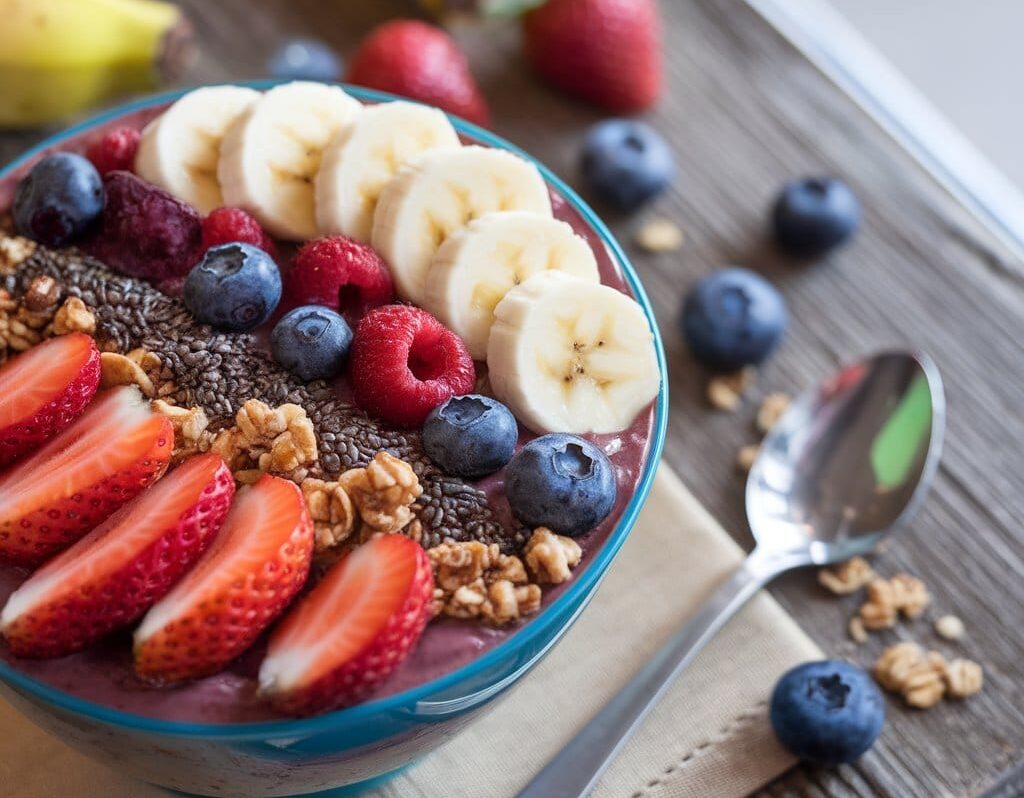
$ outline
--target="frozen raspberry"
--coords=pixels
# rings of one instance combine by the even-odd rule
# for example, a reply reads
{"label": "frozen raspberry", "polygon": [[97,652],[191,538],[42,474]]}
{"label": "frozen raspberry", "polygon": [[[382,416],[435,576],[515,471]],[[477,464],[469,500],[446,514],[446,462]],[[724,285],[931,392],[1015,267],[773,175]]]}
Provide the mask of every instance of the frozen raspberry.
{"label": "frozen raspberry", "polygon": [[256,219],[242,209],[225,207],[213,210],[202,222],[202,246],[204,250],[222,244],[236,242],[248,243],[260,248],[272,257],[276,256],[276,248],[272,240],[266,233]]}
{"label": "frozen raspberry", "polygon": [[475,384],[475,367],[463,341],[428,312],[408,305],[388,305],[367,312],[358,325],[350,352],[351,378],[356,402],[365,411],[397,425],[412,427],[419,426],[433,409],[451,397],[472,392]]}
{"label": "frozen raspberry", "polygon": [[114,171],[104,179],[106,202],[99,230],[82,248],[112,268],[126,274],[156,281],[187,274],[199,259],[201,240],[201,223],[199,215],[192,207],[178,200],[168,193],[125,171]]}
{"label": "frozen raspberry", "polygon": [[391,302],[394,298],[394,287],[388,268],[371,247],[344,236],[335,236],[312,241],[301,248],[283,274],[284,290],[279,313],[283,313],[300,306],[312,304],[324,305],[339,312],[352,324],[368,309]]}
{"label": "frozen raspberry", "polygon": [[101,137],[92,142],[86,151],[86,156],[102,176],[116,170],[133,171],[134,162],[140,139],[140,133],[136,128],[122,127],[108,131]]}

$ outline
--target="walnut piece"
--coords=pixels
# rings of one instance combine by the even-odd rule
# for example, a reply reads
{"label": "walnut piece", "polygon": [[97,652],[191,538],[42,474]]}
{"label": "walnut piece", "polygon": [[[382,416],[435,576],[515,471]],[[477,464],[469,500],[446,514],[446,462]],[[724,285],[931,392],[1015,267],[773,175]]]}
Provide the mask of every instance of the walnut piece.
{"label": "walnut piece", "polygon": [[899,613],[910,619],[919,617],[930,602],[930,596],[922,581],[906,573],[900,573],[889,579],[875,578],[867,584],[868,599],[860,608],[860,616],[867,629],[876,630],[894,627]]}
{"label": "walnut piece", "polygon": [[983,686],[983,670],[980,664],[970,660],[958,658],[949,662],[944,671],[944,675],[947,691],[950,698],[957,699],[963,699],[980,691]]}
{"label": "walnut piece", "polygon": [[101,369],[101,388],[108,388],[123,385],[137,385],[147,398],[153,399],[156,395],[156,389],[152,381],[140,365],[127,357],[116,353],[105,352],[100,355]]}
{"label": "walnut piece", "polygon": [[945,615],[936,620],[934,627],[937,634],[948,640],[960,640],[964,635],[965,631],[965,627],[961,619],[954,615]]}
{"label": "walnut piece", "polygon": [[172,458],[173,463],[178,463],[192,455],[209,449],[212,437],[208,432],[209,421],[202,407],[180,408],[161,399],[156,399],[151,404],[152,409],[170,421],[175,432],[175,447]]}
{"label": "walnut piece", "polygon": [[682,247],[684,240],[684,235],[682,231],[673,221],[663,218],[655,218],[644,223],[638,230],[634,238],[637,245],[648,252],[659,253],[678,250]]}
{"label": "walnut piece", "polygon": [[786,393],[776,392],[767,395],[763,400],[756,417],[756,427],[762,433],[767,433],[781,417],[792,401]]}
{"label": "walnut piece", "polygon": [[79,297],[69,297],[57,311],[53,320],[53,332],[57,335],[63,335],[75,332],[82,332],[92,336],[96,330],[96,318]]}
{"label": "walnut piece", "polygon": [[858,555],[849,560],[829,568],[823,568],[818,571],[818,579],[819,583],[833,593],[839,595],[850,594],[862,588],[872,581],[876,576],[870,564],[863,558]]}
{"label": "walnut piece", "polygon": [[235,426],[221,431],[212,441],[210,449],[221,455],[239,481],[252,481],[263,473],[274,473],[287,476],[300,483],[308,473],[308,467],[317,461],[317,445],[313,426],[302,407],[294,404],[286,404],[273,408],[257,400],[248,400],[237,412]]}
{"label": "walnut piece", "polygon": [[314,524],[316,551],[322,551],[334,547],[349,539],[356,526],[357,514],[349,495],[337,482],[327,482],[319,479],[307,478],[301,482],[300,486]]}
{"label": "walnut piece", "polygon": [[734,411],[739,408],[744,394],[752,382],[754,371],[750,367],[736,372],[716,375],[709,380],[707,387],[707,398],[710,405],[716,409],[726,411]]}
{"label": "walnut piece", "polygon": [[537,584],[559,584],[570,578],[572,568],[580,562],[582,551],[579,545],[571,538],[555,534],[545,527],[540,527],[535,530],[523,550],[523,555],[527,567]]}
{"label": "walnut piece", "polygon": [[396,532],[406,527],[413,519],[411,506],[422,493],[422,487],[410,464],[386,452],[378,452],[366,468],[350,469],[339,476],[338,482],[348,495],[355,506],[367,533],[380,532]]}
{"label": "walnut piece", "polygon": [[945,673],[946,669],[945,659],[936,652],[926,652],[918,643],[904,642],[886,648],[875,663],[873,671],[877,681],[887,690],[901,694],[907,704],[915,708],[926,709],[940,702],[946,691]]}

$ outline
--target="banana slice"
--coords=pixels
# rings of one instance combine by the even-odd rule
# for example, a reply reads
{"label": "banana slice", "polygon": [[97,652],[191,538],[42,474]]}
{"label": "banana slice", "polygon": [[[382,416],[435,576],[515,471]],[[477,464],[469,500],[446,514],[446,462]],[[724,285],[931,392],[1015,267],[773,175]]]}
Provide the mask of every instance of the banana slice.
{"label": "banana slice", "polygon": [[613,288],[554,271],[544,271],[509,291],[496,308],[487,351],[488,374],[494,395],[506,404],[521,422],[535,432],[610,433],[627,429],[640,411],[657,395],[661,380],[651,329],[639,304]]}
{"label": "banana slice", "polygon": [[361,104],[337,86],[310,82],[293,82],[272,88],[231,125],[223,139],[218,174],[225,203],[251,212],[271,234],[281,238],[298,241],[311,239],[317,235],[314,196],[314,179],[319,169],[323,150],[331,140],[362,108]]}
{"label": "banana slice", "polygon": [[546,270],[560,271],[595,283],[599,282],[597,262],[589,245],[565,222],[527,211],[502,211],[483,215],[448,237],[435,254],[426,276],[423,306],[462,338],[474,359],[485,360],[487,353],[487,344],[494,318],[494,309],[508,291],[533,275]]}
{"label": "banana slice", "polygon": [[226,85],[201,88],[187,93],[144,129],[135,159],[135,171],[142,178],[161,187],[194,207],[203,215],[224,204],[217,175],[221,141],[227,129],[247,108],[260,98],[260,93],[250,88]]}
{"label": "banana slice", "polygon": [[399,293],[405,298],[420,305],[425,294],[426,272],[435,253],[449,235],[485,213],[502,210],[526,210],[550,217],[552,213],[549,195],[542,177],[534,165],[510,152],[478,146],[427,152],[405,167],[383,188],[375,212],[371,239],[373,245],[389,265]]}
{"label": "banana slice", "polygon": [[409,102],[395,101],[366,109],[334,139],[324,152],[321,166],[316,178],[316,213],[319,232],[324,235],[346,235],[366,243],[370,241],[375,207],[381,191],[402,166],[420,153],[437,148],[461,146],[458,135],[445,114],[437,109]]}

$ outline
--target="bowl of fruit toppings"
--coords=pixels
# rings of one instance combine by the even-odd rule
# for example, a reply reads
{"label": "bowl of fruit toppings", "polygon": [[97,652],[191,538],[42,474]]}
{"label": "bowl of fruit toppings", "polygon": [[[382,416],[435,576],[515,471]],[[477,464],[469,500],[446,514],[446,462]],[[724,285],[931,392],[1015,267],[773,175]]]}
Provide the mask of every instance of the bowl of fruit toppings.
{"label": "bowl of fruit toppings", "polygon": [[507,142],[431,108],[356,88],[298,82],[216,86],[156,97],[124,107],[58,135],[0,173],[0,691],[33,721],[89,755],[150,782],[191,793],[249,797],[306,794],[386,778],[441,743],[532,668],[585,607],[632,526],[651,486],[665,431],[664,354],[640,281],[606,228],[563,182]]}

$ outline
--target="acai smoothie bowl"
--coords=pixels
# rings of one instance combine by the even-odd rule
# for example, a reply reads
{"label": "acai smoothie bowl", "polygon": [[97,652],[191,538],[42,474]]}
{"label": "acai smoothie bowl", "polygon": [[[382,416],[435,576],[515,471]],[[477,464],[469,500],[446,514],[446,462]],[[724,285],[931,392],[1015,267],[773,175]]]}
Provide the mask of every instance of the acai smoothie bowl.
{"label": "acai smoothie bowl", "polygon": [[354,87],[296,82],[215,86],[167,94],[124,106],[51,139],[0,172],[0,683],[5,697],[39,725],[85,753],[146,781],[189,793],[250,798],[363,788],[404,768],[456,731],[533,667],[586,606],[628,533],[651,487],[666,428],[665,358],[651,310],[635,272],[604,225],[563,182],[505,140],[435,109]]}

